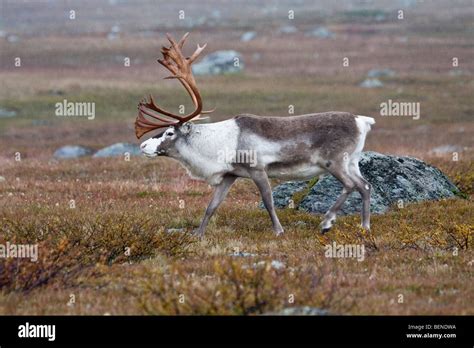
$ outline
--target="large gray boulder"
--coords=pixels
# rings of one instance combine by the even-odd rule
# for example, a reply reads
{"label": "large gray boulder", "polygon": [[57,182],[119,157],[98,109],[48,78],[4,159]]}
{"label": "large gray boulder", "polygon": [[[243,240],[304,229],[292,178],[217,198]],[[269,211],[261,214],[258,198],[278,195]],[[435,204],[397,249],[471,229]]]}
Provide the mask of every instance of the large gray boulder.
{"label": "large gray boulder", "polygon": [[117,143],[99,150],[92,156],[101,158],[106,157],[110,157],[123,156],[127,153],[132,156],[137,156],[141,154],[139,146],[134,144],[124,143]]}
{"label": "large gray boulder", "polygon": [[[309,184],[309,181],[290,181],[276,187],[273,191],[273,198],[275,206],[281,208],[287,207],[293,200],[294,195],[299,192],[306,190]],[[263,207],[263,205],[260,206]]]}
{"label": "large gray boulder", "polygon": [[[428,200],[436,200],[453,197],[459,190],[440,170],[418,159],[410,157],[400,157],[380,154],[375,152],[363,152],[359,165],[362,175],[372,184],[371,201],[371,213],[384,213],[394,204],[404,204]],[[313,213],[324,214],[334,203],[342,190],[342,184],[330,174],[321,177],[311,188],[311,181],[293,181],[276,186],[273,191],[275,206],[282,208],[287,207],[297,192],[304,196],[295,202],[295,208]],[[348,198],[342,207],[340,214],[352,214],[361,211],[361,200],[360,195],[356,190]]]}
{"label": "large gray boulder", "polygon": [[214,52],[206,56],[198,63],[192,66],[192,70],[195,75],[214,75],[236,73],[240,72],[244,67],[241,54],[239,52],[232,50],[223,50]]}

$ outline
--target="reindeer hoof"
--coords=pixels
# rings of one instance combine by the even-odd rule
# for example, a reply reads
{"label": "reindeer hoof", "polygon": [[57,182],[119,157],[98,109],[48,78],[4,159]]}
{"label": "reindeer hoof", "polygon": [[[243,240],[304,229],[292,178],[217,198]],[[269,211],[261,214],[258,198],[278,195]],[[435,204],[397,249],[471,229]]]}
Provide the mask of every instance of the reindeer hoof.
{"label": "reindeer hoof", "polygon": [[335,214],[329,214],[328,212],[325,216],[324,220],[320,223],[321,234],[324,234],[328,232],[332,227],[336,219],[336,218]]}
{"label": "reindeer hoof", "polygon": [[204,231],[202,231],[199,229],[193,229],[191,233],[192,235],[197,237],[202,238],[204,237]]}
{"label": "reindeer hoof", "polygon": [[331,228],[329,227],[325,228],[321,228],[321,234],[323,234],[323,235],[329,231],[330,231]]}

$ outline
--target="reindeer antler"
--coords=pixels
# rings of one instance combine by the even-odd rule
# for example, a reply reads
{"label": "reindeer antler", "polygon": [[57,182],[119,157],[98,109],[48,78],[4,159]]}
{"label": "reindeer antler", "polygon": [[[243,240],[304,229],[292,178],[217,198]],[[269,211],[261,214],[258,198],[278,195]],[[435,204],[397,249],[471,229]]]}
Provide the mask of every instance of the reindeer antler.
{"label": "reindeer antler", "polygon": [[[142,100],[138,106],[139,111],[135,123],[135,130],[137,138],[141,137],[145,134],[153,130],[161,128],[184,123],[188,121],[200,119],[199,115],[213,112],[215,110],[202,111],[202,100],[192,72],[191,65],[203,51],[207,44],[202,46],[197,45],[196,51],[189,57],[184,57],[181,50],[189,34],[190,33],[186,33],[177,44],[168,33],[166,35],[171,45],[170,47],[162,47],[161,52],[163,55],[163,59],[158,59],[159,63],[173,74],[164,79],[178,79],[192,98],[195,110],[187,115],[177,115],[163,109],[156,104],[150,94],[150,101]],[[144,114],[150,117],[160,122],[153,122],[145,117]]]}

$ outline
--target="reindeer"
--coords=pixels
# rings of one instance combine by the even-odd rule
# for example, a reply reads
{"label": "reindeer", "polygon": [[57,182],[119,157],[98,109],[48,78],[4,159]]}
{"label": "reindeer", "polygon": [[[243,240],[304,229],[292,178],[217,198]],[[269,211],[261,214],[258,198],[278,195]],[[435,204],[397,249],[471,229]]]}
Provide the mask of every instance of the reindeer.
{"label": "reindeer", "polygon": [[[189,57],[183,56],[182,49],[189,32],[177,43],[167,34],[171,47],[162,47],[163,58],[157,61],[172,73],[167,79],[178,79],[189,94],[195,106],[195,110],[186,115],[178,115],[165,110],[156,104],[151,95],[149,101],[143,99],[138,106],[138,115],[135,122],[135,131],[138,138],[151,131],[160,129],[159,134],[143,142],[140,147],[144,155],[148,157],[166,156],[179,161],[193,178],[206,181],[215,188],[213,196],[199,227],[195,232],[202,237],[211,217],[225,198],[230,188],[237,178],[249,178],[254,181],[260,192],[264,205],[270,216],[274,232],[278,235],[284,232],[275,210],[269,178],[292,179],[304,180],[329,172],[343,184],[343,191],[334,204],[326,213],[320,226],[322,234],[329,231],[336,219],[336,214],[352,191],[357,190],[362,197],[362,227],[370,231],[370,199],[371,185],[363,177],[359,169],[359,159],[367,134],[375,122],[373,118],[349,113],[335,111],[287,117],[271,117],[242,114],[220,122],[195,124],[190,122],[202,118],[199,116],[215,110],[203,111],[202,99],[191,70],[191,66],[207,45],[197,46],[196,51]],[[237,161],[238,153],[255,154],[255,161],[243,161],[241,156]]]}

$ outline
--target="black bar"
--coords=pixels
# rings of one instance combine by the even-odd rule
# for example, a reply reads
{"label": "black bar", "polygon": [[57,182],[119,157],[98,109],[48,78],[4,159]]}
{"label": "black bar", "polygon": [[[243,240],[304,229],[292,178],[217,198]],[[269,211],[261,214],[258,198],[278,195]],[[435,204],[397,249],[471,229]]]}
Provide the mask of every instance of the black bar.
{"label": "black bar", "polygon": [[[195,346],[201,344],[209,345],[213,344],[220,345],[228,343],[244,344],[250,342],[261,345],[272,344],[294,345],[299,344],[341,344],[348,345],[367,344],[416,345],[433,346],[440,345],[473,347],[474,333],[473,316],[319,316],[298,317],[292,316],[255,316],[251,317],[211,316],[146,316],[4,316],[0,316],[0,344],[1,348],[20,345],[96,344],[123,344],[136,346],[142,344],[189,344]],[[36,325],[55,324],[55,340],[50,343],[47,338],[18,338],[19,326],[27,323]],[[455,334],[456,337],[435,338],[431,337],[417,338],[408,338],[406,334]]]}

